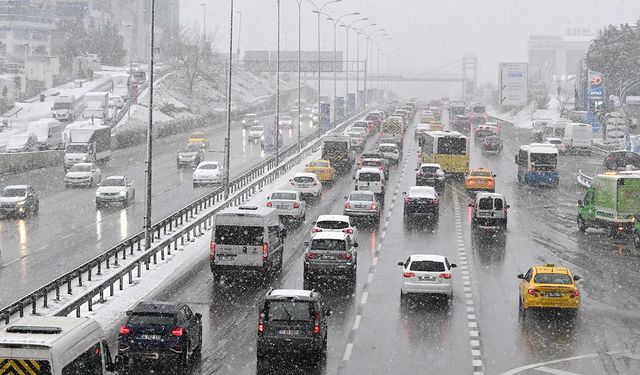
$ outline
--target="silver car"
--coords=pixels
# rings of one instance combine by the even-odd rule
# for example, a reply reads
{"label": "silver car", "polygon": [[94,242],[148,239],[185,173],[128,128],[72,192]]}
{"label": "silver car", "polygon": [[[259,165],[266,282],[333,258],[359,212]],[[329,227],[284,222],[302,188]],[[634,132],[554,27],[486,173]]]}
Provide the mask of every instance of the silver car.
{"label": "silver car", "polygon": [[372,191],[352,191],[349,195],[345,197],[346,201],[344,207],[343,214],[353,219],[359,218],[371,220],[376,223],[379,223],[381,214],[380,204],[375,195]]}
{"label": "silver car", "polygon": [[299,224],[303,223],[306,218],[306,203],[302,198],[300,192],[293,190],[277,190],[270,195],[267,199],[266,206],[269,207],[275,208],[281,221],[286,222],[291,221],[295,221]]}

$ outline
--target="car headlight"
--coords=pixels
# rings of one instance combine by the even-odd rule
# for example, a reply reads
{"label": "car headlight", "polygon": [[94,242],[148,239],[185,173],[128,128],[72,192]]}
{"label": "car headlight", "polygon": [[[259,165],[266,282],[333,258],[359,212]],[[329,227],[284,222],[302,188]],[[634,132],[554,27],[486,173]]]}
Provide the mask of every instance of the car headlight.
{"label": "car headlight", "polygon": [[15,204],[18,206],[24,206],[26,203],[26,201],[20,201]]}
{"label": "car headlight", "polygon": [[119,193],[120,196],[125,196],[126,195],[126,191],[122,191],[120,192]]}

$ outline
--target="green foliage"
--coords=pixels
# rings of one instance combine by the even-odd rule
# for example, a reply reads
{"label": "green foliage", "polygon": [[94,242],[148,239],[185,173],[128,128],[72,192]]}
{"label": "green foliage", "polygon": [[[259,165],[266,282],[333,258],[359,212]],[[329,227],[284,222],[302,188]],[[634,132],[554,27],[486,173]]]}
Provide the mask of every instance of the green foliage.
{"label": "green foliage", "polygon": [[98,54],[101,64],[118,66],[121,65],[126,54],[123,44],[124,40],[118,28],[118,25],[108,20],[98,25],[92,23],[87,29],[80,20],[63,20],[57,23],[56,38],[59,38],[59,54],[61,57],[61,67],[66,67],[70,70],[74,58],[88,54]]}

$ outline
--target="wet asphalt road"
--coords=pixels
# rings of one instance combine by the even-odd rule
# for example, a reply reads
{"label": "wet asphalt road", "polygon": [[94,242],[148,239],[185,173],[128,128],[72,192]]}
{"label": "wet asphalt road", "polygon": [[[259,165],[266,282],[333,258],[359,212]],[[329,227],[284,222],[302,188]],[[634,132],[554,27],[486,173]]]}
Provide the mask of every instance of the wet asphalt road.
{"label": "wet asphalt road", "polygon": [[[40,198],[40,215],[25,220],[13,218],[0,218],[0,307],[5,306],[41,286],[87,261],[143,229],[145,198],[145,145],[135,147],[115,151],[109,163],[99,166],[103,178],[112,175],[126,175],[133,181],[136,188],[136,200],[127,207],[112,206],[97,210],[95,206],[95,188],[65,188],[63,183],[64,173],[62,166],[40,169],[20,174],[0,177],[0,186],[15,184],[32,184]],[[176,152],[186,145],[188,133],[155,140],[154,146],[153,217],[154,222],[173,213],[217,186],[192,188],[192,168],[176,168]],[[235,124],[231,133],[232,154],[230,176],[234,178],[269,156],[263,153],[259,142],[249,141],[245,130],[239,124]],[[208,135],[211,151],[205,155],[205,160],[223,160],[224,126],[218,125],[209,129],[203,129]],[[297,142],[297,126],[290,130],[283,130],[284,147]],[[301,122],[303,137],[315,130],[310,121]]]}
{"label": "wet asphalt road", "polygon": [[[343,196],[351,190],[351,176],[344,176],[323,191],[322,199],[307,213],[307,221],[287,237],[284,269],[281,277],[266,284],[231,282],[215,287],[206,261],[159,290],[151,299],[188,302],[193,310],[203,314],[204,337],[202,358],[188,371],[193,374],[310,374],[384,374],[417,373],[473,374],[475,370],[489,374],[640,374],[640,291],[639,255],[629,239],[612,239],[597,231],[578,232],[575,222],[576,203],[586,192],[575,182],[579,168],[591,173],[599,166],[603,157],[595,154],[591,157],[561,156],[559,166],[561,182],[557,188],[531,188],[518,185],[513,157],[519,145],[529,143],[528,131],[504,128],[505,150],[500,156],[483,156],[472,142],[471,165],[490,167],[497,175],[497,192],[504,193],[511,206],[508,231],[504,237],[476,238],[470,232],[469,216],[462,182],[451,181],[441,195],[440,222],[436,227],[417,226],[405,229],[402,218],[402,193],[414,184],[415,152],[411,128],[405,141],[404,158],[405,162],[392,170],[387,186],[385,218],[378,227],[359,227],[359,260],[355,293],[329,285],[320,288],[334,313],[329,319],[329,339],[326,359],[318,366],[309,363],[304,355],[288,358],[277,358],[257,366],[255,344],[259,304],[269,288],[302,288],[302,253],[313,221],[319,214],[342,213]],[[526,271],[531,265],[553,263],[568,266],[581,277],[582,307],[576,319],[550,314],[532,314],[524,322],[518,319],[517,274]],[[421,299],[401,306],[399,296],[401,273],[397,263],[413,253],[443,254],[459,266],[454,272],[454,298],[451,303],[432,299]],[[626,351],[627,356],[612,353],[619,350]]]}

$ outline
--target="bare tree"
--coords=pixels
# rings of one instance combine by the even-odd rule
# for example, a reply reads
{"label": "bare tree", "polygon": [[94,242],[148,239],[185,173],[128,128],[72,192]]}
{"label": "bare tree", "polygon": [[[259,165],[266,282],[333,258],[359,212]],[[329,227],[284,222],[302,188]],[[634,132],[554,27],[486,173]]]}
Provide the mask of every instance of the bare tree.
{"label": "bare tree", "polygon": [[211,59],[212,54],[211,43],[215,38],[213,34],[204,39],[202,34],[194,29],[181,28],[178,32],[172,33],[167,42],[167,52],[178,66],[182,73],[186,79],[189,94],[192,95],[197,78],[201,75]]}

